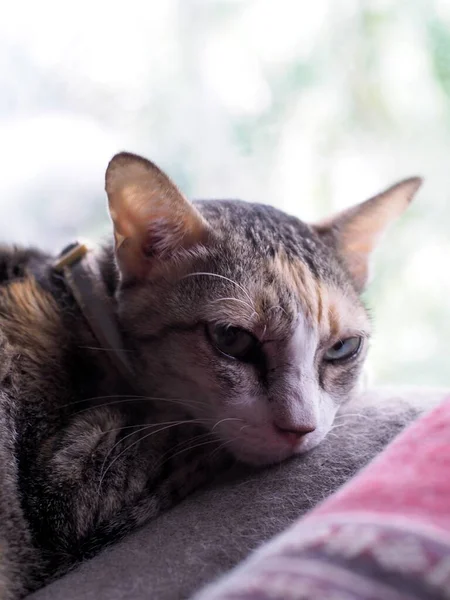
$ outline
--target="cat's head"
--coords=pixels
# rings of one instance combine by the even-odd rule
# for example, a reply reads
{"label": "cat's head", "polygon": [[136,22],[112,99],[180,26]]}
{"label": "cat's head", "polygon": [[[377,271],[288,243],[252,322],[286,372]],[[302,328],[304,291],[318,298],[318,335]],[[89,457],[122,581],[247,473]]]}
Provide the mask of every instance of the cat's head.
{"label": "cat's head", "polygon": [[320,442],[331,428],[338,407],[354,394],[367,351],[371,324],[359,296],[367,282],[369,257],[383,231],[406,208],[422,181],[416,178],[403,181],[383,193],[320,224],[311,226],[272,207],[236,201],[206,201],[190,203],[160,169],[143,158],[122,152],[111,160],[106,175],[106,187],[114,229],[120,281],[117,298],[120,321],[135,352],[136,375],[150,394],[182,404],[216,434],[236,457],[251,463],[271,463],[310,449]]}

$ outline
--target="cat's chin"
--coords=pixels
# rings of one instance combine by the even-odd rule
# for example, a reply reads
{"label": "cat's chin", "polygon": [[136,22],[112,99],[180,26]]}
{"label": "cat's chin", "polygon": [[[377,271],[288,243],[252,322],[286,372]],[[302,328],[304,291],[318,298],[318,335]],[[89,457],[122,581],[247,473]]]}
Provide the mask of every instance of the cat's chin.
{"label": "cat's chin", "polygon": [[294,456],[296,453],[291,451],[280,453],[276,456],[272,456],[259,454],[244,450],[239,450],[231,449],[231,452],[238,461],[245,464],[256,467],[262,467],[277,464]]}
{"label": "cat's chin", "polygon": [[241,444],[235,443],[228,446],[229,450],[237,460],[250,466],[261,467],[277,464],[295,456],[302,455],[316,447],[326,436],[326,432],[321,435],[317,435],[305,436],[296,447],[287,446],[279,447],[263,448],[246,444]]}
{"label": "cat's chin", "polygon": [[294,449],[290,447],[286,448],[273,449],[269,451],[268,449],[246,448],[248,447],[231,446],[229,449],[235,458],[239,461],[246,464],[257,467],[269,466],[275,464],[277,464],[294,456],[302,454],[309,450],[311,448],[305,446],[305,448],[302,446]]}

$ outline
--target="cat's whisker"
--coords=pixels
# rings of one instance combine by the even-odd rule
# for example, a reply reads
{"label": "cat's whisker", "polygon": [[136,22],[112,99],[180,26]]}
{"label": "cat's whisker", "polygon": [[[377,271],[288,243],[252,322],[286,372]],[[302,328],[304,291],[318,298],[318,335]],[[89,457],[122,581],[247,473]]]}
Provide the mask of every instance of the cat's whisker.
{"label": "cat's whisker", "polygon": [[91,401],[104,399],[115,398],[120,398],[133,400],[139,398],[130,394],[113,394],[111,395],[103,395],[91,397],[86,398],[72,402],[59,406],[58,405],[58,409],[66,408]]}
{"label": "cat's whisker", "polygon": [[216,453],[220,452],[224,447],[231,446],[235,441],[239,440],[239,435],[232,437],[226,440],[222,443],[215,449],[213,451],[210,456],[210,459],[212,459]]}
{"label": "cat's whisker", "polygon": [[278,309],[282,311],[286,316],[288,316],[286,310],[280,305],[275,305],[268,308],[268,311],[270,311]]}
{"label": "cat's whisker", "polygon": [[[181,398],[176,398],[156,397],[143,395],[123,394],[114,394],[110,395],[103,395],[85,398],[77,401],[72,402],[59,406],[58,409],[62,409],[84,403],[97,400],[114,398],[119,399],[117,403],[121,402],[141,400],[152,400],[172,402],[179,402],[188,405],[206,406],[208,403],[195,400],[184,400]],[[94,405],[88,408],[97,408],[109,405],[107,404],[100,405]]]}
{"label": "cat's whisker", "polygon": [[168,457],[167,460],[163,460],[169,455],[171,451],[183,448],[183,446],[189,446],[189,444],[196,440],[202,439],[211,435],[214,439],[210,441],[217,441],[217,438],[209,431],[202,434],[200,434],[191,438],[186,439],[180,442],[173,447],[168,450],[160,457],[160,461],[157,464],[155,468],[159,468],[169,460],[170,460],[171,456]]}
{"label": "cat's whisker", "polygon": [[[107,458],[112,452],[116,446],[129,437],[135,433],[139,433],[139,431],[147,429],[151,427],[158,427],[168,425],[177,425],[181,424],[180,420],[176,420],[174,421],[170,421],[131,425],[127,425],[107,430],[102,431],[102,434],[110,433],[116,431],[120,431],[124,429],[137,428],[141,428],[138,432],[133,432],[125,437],[120,439],[110,450],[104,460],[102,465],[102,469]],[[192,419],[181,422],[186,423],[197,425],[201,425],[205,426],[209,423],[214,421],[214,419],[203,419]],[[203,436],[206,435],[213,435],[212,430],[201,435]],[[192,440],[188,439],[181,443],[185,443]],[[240,420],[239,418],[234,420]]]}
{"label": "cat's whisker", "polygon": [[[338,417],[336,417],[334,422],[330,430],[331,431],[340,427],[345,427],[352,423],[352,421],[356,418],[360,419],[361,418],[369,420],[372,420],[369,416],[361,414],[351,414],[347,415],[341,415],[341,416],[338,421]],[[347,420],[342,420],[343,417],[348,417],[346,416],[351,417]]]}
{"label": "cat's whisker", "polygon": [[184,424],[195,424],[195,420],[190,419],[182,421],[174,422],[169,425],[162,427],[143,436],[128,446],[117,455],[110,463],[104,472],[102,473],[106,460],[117,446],[119,444],[132,435],[133,435],[155,425],[149,425],[144,427],[136,432],[129,434],[114,444],[114,445],[107,454],[102,464],[100,480],[98,486],[98,493],[100,493],[102,483],[107,473],[119,458],[125,453],[133,447],[144,440],[156,434],[176,426]]}
{"label": "cat's whisker", "polygon": [[[102,435],[109,433],[110,433],[127,429],[138,428],[143,428],[151,426],[152,425],[148,424],[140,423],[141,424],[131,425],[126,425],[106,430],[102,430]],[[155,426],[160,424],[158,423],[159,424],[155,424]],[[126,438],[121,438],[124,439]]]}
{"label": "cat's whisker", "polygon": [[244,300],[238,298],[230,297],[224,297],[222,298],[218,298],[211,301],[210,302],[211,304],[222,301],[233,301],[238,302],[244,305],[249,308],[252,312],[249,318],[252,319],[254,315],[257,315],[257,313],[254,309],[254,307]]}
{"label": "cat's whisker", "polygon": [[342,412],[344,413],[338,413],[335,418],[352,417],[357,417],[366,416],[362,414],[364,413],[348,413]]}
{"label": "cat's whisker", "polygon": [[243,422],[243,419],[239,418],[228,417],[220,420],[217,422],[215,424],[212,428],[211,431],[212,432],[221,424],[228,421],[239,421]]}
{"label": "cat's whisker", "polygon": [[132,397],[132,398],[129,397],[117,400],[113,400],[108,402],[97,405],[93,405],[79,411],[75,412],[76,415],[80,415],[93,410],[113,406],[124,403],[135,402],[140,398]]}
{"label": "cat's whisker", "polygon": [[[179,423],[179,419],[174,421],[166,421],[151,423],[143,423],[132,425],[126,425],[102,431],[102,434],[110,433],[115,431],[119,431],[125,429],[144,427],[153,427],[151,426],[157,427],[162,425],[177,424]],[[189,423],[198,424],[206,424],[209,422],[214,421],[214,419],[192,419]]]}
{"label": "cat's whisker", "polygon": [[187,450],[192,442],[201,440],[211,435],[211,442],[217,442],[217,438],[210,432],[205,432],[207,433],[197,435],[190,438],[184,440],[168,450],[160,457],[160,459],[154,468],[155,469],[159,469],[170,460],[172,459],[173,455],[170,454],[175,450]]}
{"label": "cat's whisker", "polygon": [[171,403],[178,403],[187,406],[193,406],[204,407],[208,406],[208,402],[198,400],[178,398],[159,397],[145,396],[137,396],[137,399],[148,400],[154,401],[153,400],[166,402]]}
{"label": "cat's whisker", "polygon": [[129,402],[135,402],[138,400],[154,400],[160,402],[165,402],[170,404],[174,404],[186,408],[198,406],[199,407],[204,407],[208,404],[199,402],[193,403],[190,401],[185,401],[181,399],[149,397],[142,396],[132,397],[127,396],[122,399],[112,401],[97,405],[93,405],[82,410],[76,412],[75,414],[79,415],[92,410]]}
{"label": "cat's whisker", "polygon": [[182,448],[182,449],[169,456],[165,461],[156,465],[155,470],[159,469],[164,464],[179,455],[185,452],[188,452],[196,448],[215,443],[217,444],[217,439],[210,439],[212,440],[208,440],[192,445],[185,447],[187,448]]}
{"label": "cat's whisker", "polygon": [[189,277],[200,276],[207,276],[216,277],[227,281],[231,283],[241,289],[251,303],[253,310],[254,308],[254,302],[247,290],[241,285],[235,281],[225,276],[213,273],[207,272],[195,272],[184,275],[181,279],[184,279]]}
{"label": "cat's whisker", "polygon": [[[160,468],[164,463],[178,455],[191,449],[198,446],[189,446],[194,441],[209,436],[213,436],[213,439],[209,440],[207,443],[217,442],[217,438],[214,436],[213,432],[216,427],[222,423],[228,421],[244,421],[239,418],[228,417],[216,422],[210,431],[207,432],[198,436],[185,440],[169,450],[162,456],[160,461],[155,468]],[[169,451],[175,450],[181,447],[179,451],[174,454],[170,455],[165,461],[161,461],[171,452]],[[181,448],[184,444],[185,448]],[[204,421],[208,421],[206,418]]]}
{"label": "cat's whisker", "polygon": [[[214,438],[200,444],[196,444],[195,446],[191,446],[188,444],[194,440],[194,439],[198,440],[199,438],[208,436],[213,434],[214,429],[221,423],[227,421],[243,421],[243,419],[235,418],[229,417],[231,418],[225,418],[217,422],[211,430],[211,431],[204,434],[191,439],[184,442],[187,446],[186,448],[183,448],[174,454],[170,455],[163,463],[158,463],[156,468],[160,468],[164,463],[178,455],[182,453],[182,452],[186,452],[194,448],[212,443],[217,443],[217,439],[214,435]],[[248,424],[244,424],[239,431],[239,434],[244,428],[249,426]],[[224,446],[223,442],[218,448],[219,450]],[[234,437],[232,441],[238,439],[239,435]],[[169,453],[166,452],[162,459]],[[229,440],[224,443],[226,444]]]}
{"label": "cat's whisker", "polygon": [[225,447],[233,442],[239,438],[234,438],[225,441],[218,446],[218,447],[214,449],[210,455],[210,459],[214,459],[212,458]]}
{"label": "cat's whisker", "polygon": [[120,348],[106,348],[102,347],[86,346],[78,346],[78,348],[83,349],[99,351],[110,352],[116,352],[118,351],[126,353],[132,353],[132,351],[128,349]]}
{"label": "cat's whisker", "polygon": [[[219,452],[222,448],[228,444],[233,442],[239,439],[239,434],[246,428],[250,426],[248,424],[244,424],[240,429],[237,435],[230,439],[228,439],[221,443],[215,450],[215,452]],[[215,427],[218,425],[222,422],[228,420],[232,420],[243,421],[243,419],[232,418],[228,418],[220,421],[214,426],[210,433],[211,434]],[[217,438],[215,438],[210,442],[216,442],[217,444]],[[211,456],[211,458],[214,454],[214,452]]]}
{"label": "cat's whisker", "polygon": [[329,431],[335,431],[333,430],[340,428],[345,427],[348,425],[345,423],[343,424],[338,424],[331,427]]}
{"label": "cat's whisker", "polygon": [[[98,488],[98,493],[100,493],[101,485],[105,475],[108,469],[104,472],[103,471],[107,460],[116,447],[130,437],[139,433],[151,427],[151,425],[143,425],[137,430],[130,433],[123,437],[119,440],[110,448],[105,457],[102,464],[100,471],[101,477],[100,475],[100,480]],[[103,432],[106,433],[108,432]]]}
{"label": "cat's whisker", "polygon": [[365,415],[361,413],[353,413],[355,414],[347,413],[349,414],[344,413],[342,414],[337,414],[334,420],[339,420],[347,418],[353,419],[356,418],[360,418],[368,420],[371,420],[371,416]]}

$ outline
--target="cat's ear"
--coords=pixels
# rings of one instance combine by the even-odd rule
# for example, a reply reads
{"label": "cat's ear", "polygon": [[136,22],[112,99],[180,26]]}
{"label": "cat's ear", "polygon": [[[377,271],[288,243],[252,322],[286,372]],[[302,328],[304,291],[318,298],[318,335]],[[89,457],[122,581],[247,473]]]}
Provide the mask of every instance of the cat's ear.
{"label": "cat's ear", "polygon": [[141,278],[152,274],[165,262],[171,259],[180,257],[188,250],[205,242],[209,234],[209,227],[199,212],[181,193],[174,184],[159,168],[144,158],[128,153],[121,153],[114,156],[108,166],[105,179],[105,187],[108,198],[110,215],[113,221],[117,262],[122,275],[126,278]]}
{"label": "cat's ear", "polygon": [[422,178],[414,177],[400,182],[378,195],[360,204],[343,211],[333,217],[314,226],[316,230],[327,242],[332,244],[344,262],[353,280],[358,291],[362,292],[367,282],[369,270],[370,255],[378,244],[382,235],[393,221],[402,214],[409,204],[422,183]]}

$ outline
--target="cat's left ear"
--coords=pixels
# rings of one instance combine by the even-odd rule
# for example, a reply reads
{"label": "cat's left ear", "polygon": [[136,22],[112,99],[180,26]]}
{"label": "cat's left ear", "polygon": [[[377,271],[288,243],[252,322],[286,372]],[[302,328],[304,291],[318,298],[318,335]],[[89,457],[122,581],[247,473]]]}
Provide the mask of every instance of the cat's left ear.
{"label": "cat's left ear", "polygon": [[378,244],[382,235],[393,221],[399,217],[408,206],[422,183],[422,178],[415,177],[400,182],[378,195],[360,204],[343,211],[333,217],[314,226],[315,230],[322,236],[327,243],[331,243],[340,256],[353,280],[356,288],[359,292],[363,291],[368,279],[370,255]]}
{"label": "cat's left ear", "polygon": [[161,266],[173,259],[180,259],[189,250],[204,243],[210,234],[210,228],[199,212],[182,194],[171,180],[155,165],[142,157],[127,153],[120,153],[113,157],[108,166],[105,179],[105,187],[108,197],[110,214],[113,221],[117,262],[122,276],[127,279],[138,279],[154,275]]}

